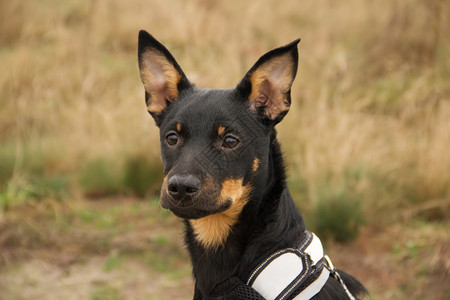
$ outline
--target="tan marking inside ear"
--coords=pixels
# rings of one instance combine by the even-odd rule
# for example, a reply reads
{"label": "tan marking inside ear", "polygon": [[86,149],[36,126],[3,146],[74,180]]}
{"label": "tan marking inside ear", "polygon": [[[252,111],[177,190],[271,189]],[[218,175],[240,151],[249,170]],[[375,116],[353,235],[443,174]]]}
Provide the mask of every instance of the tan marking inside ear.
{"label": "tan marking inside ear", "polygon": [[219,126],[218,129],[218,135],[221,136],[222,136],[225,131],[225,127],[223,126]]}
{"label": "tan marking inside ear", "polygon": [[265,106],[265,111],[266,116],[273,120],[281,113],[289,109],[289,104],[286,98],[286,93],[290,90],[293,79],[292,78],[294,63],[289,52],[283,55],[272,59],[259,66],[252,74],[250,79],[252,87],[251,93],[249,97],[251,110],[256,111],[258,107]]}
{"label": "tan marking inside ear", "polygon": [[140,76],[146,91],[149,95],[149,98],[147,102],[147,108],[149,112],[159,114],[163,112],[167,107],[166,101],[174,101],[178,96],[178,84],[181,79],[181,75],[172,64],[167,59],[164,55],[157,51],[152,49],[142,54],[140,62]]}
{"label": "tan marking inside ear", "polygon": [[181,125],[182,124],[178,123],[177,122],[176,127],[178,133],[181,132]]}
{"label": "tan marking inside ear", "polygon": [[249,194],[251,189],[250,186],[242,186],[243,179],[227,179],[222,184],[222,189],[218,201],[220,203],[224,203],[228,200],[232,201],[230,208],[223,212],[211,215],[195,220],[189,220],[194,230],[195,236],[202,246],[206,248],[215,250],[224,244],[228,237],[232,227],[238,220],[243,208],[248,201]]}
{"label": "tan marking inside ear", "polygon": [[252,167],[252,171],[255,172],[258,170],[259,164],[260,163],[259,159],[255,157],[253,163]]}

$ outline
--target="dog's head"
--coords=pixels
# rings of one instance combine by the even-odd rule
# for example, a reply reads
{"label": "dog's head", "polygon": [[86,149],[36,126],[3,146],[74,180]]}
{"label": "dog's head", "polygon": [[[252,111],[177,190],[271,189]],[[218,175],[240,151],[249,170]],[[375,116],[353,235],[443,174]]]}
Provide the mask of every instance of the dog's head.
{"label": "dog's head", "polygon": [[161,191],[161,202],[163,207],[172,210],[177,216],[187,219],[199,219],[213,214],[237,217],[256,189],[263,189],[269,168],[269,158],[270,138],[274,125],[281,121],[288,111],[291,103],[290,90],[297,70],[298,56],[297,45],[299,40],[271,51],[262,56],[234,89],[200,89],[191,84],[169,51],[146,31],[140,31],[139,36],[138,55],[140,74],[145,90],[145,98],[148,111],[152,116],[160,129],[161,153],[164,169],[164,180]]}

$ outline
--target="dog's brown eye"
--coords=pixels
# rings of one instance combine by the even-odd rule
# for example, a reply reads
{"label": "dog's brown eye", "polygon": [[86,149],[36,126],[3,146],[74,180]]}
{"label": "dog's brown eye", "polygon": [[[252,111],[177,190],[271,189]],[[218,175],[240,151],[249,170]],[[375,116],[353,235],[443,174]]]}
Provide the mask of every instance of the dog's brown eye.
{"label": "dog's brown eye", "polygon": [[239,141],[238,139],[230,135],[228,135],[223,139],[222,143],[222,147],[228,148],[230,149],[234,148],[238,145]]}
{"label": "dog's brown eye", "polygon": [[178,142],[178,137],[175,133],[171,133],[167,135],[166,138],[167,143],[172,146],[176,145]]}

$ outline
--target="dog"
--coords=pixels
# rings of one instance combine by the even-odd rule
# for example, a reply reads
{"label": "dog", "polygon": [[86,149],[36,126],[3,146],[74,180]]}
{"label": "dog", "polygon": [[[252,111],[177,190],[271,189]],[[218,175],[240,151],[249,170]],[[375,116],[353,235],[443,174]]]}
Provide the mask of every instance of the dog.
{"label": "dog", "polygon": [[291,86],[297,72],[299,39],[285,46],[274,49],[263,55],[249,70],[234,89],[203,89],[195,87],[188,79],[170,52],[148,32],[140,30],[138,45],[138,60],[140,76],[145,90],[145,100],[147,109],[160,130],[161,156],[164,167],[164,178],[161,190],[161,206],[168,209],[185,222],[185,243],[190,254],[195,282],[194,299],[358,299],[366,295],[366,290],[355,278],[333,267],[330,259],[324,254],[320,238],[306,230],[304,222],[287,188],[285,170],[281,151],[276,136],[275,125],[281,121],[288,112],[291,104]]}

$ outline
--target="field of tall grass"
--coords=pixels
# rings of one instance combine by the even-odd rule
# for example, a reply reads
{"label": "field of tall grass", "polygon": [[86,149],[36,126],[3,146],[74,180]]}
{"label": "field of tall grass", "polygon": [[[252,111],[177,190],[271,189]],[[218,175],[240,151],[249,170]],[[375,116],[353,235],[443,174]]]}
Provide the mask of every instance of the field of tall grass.
{"label": "field of tall grass", "polygon": [[[432,274],[444,282],[450,280],[450,261],[442,253],[450,250],[450,236],[441,233],[450,223],[450,4],[445,0],[315,1],[311,0],[211,1],[114,0],[78,1],[74,0],[0,1],[0,264],[3,244],[1,224],[15,221],[18,211],[25,220],[29,212],[42,207],[51,210],[61,206],[75,209],[80,201],[116,198],[151,199],[157,195],[162,176],[158,131],[145,108],[143,92],[137,69],[137,32],[145,28],[170,49],[188,77],[200,87],[234,87],[258,58],[267,51],[301,37],[299,70],[292,91],[292,109],[278,128],[279,138],[285,152],[291,190],[309,226],[333,243],[351,242],[362,237],[370,245],[370,233],[383,232],[395,225],[400,236],[403,228],[412,235],[404,249],[427,258],[417,274]],[[373,283],[381,298],[398,298],[408,287],[395,294],[383,294],[383,286]],[[450,296],[449,288],[440,286],[441,295]],[[423,236],[433,236],[434,231],[440,234],[430,242]],[[401,252],[394,244],[389,249],[396,253]],[[414,298],[423,295],[408,292]]]}

